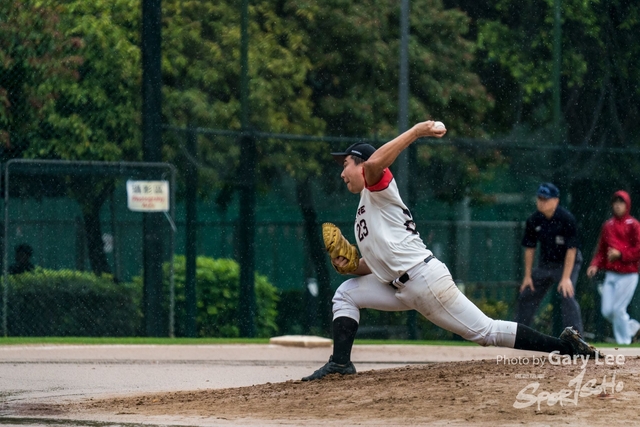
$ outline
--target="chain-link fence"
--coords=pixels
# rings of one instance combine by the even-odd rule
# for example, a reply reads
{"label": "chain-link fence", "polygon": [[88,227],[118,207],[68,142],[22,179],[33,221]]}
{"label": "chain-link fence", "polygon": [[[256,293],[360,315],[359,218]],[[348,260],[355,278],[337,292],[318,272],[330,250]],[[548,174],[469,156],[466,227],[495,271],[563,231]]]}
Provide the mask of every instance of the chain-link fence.
{"label": "chain-link fence", "polygon": [[[129,169],[121,164],[14,161],[5,165],[5,276],[2,299],[3,326],[8,335],[143,335],[142,214],[127,209],[126,180],[168,180],[170,169],[137,167]],[[541,181],[556,181],[561,190],[562,203],[576,215],[586,265],[591,258],[602,222],[610,215],[609,196],[620,187],[635,195],[640,188],[635,167],[637,153],[572,153],[570,163],[580,156],[621,163],[625,172],[608,181],[597,163],[586,173],[579,164],[559,176],[552,161],[562,162],[555,149],[511,146],[489,142],[451,140],[444,143],[419,142],[412,161],[408,201],[425,244],[448,265],[459,287],[486,312],[500,318],[512,318],[523,266],[521,242],[525,219],[535,210],[535,190]],[[297,154],[290,159],[290,169],[270,168],[273,154],[299,143],[258,139],[255,216],[255,269],[279,290],[277,332],[282,333],[322,332],[321,318],[331,313],[318,296],[323,285],[329,298],[343,278],[332,270],[319,242],[320,223],[333,221],[350,237],[357,196],[349,193],[340,178],[340,169],[327,154],[353,140],[305,141],[304,145],[317,153],[321,176],[304,175],[310,164]],[[212,137],[200,131],[193,155],[185,153],[177,182],[176,254],[184,254],[187,248],[186,229],[187,186],[184,171],[188,163],[198,170],[195,224],[195,251],[198,256],[214,259],[234,259],[242,263],[244,255],[237,239],[246,220],[238,194],[245,189],[237,176],[246,172],[233,134]],[[587,279],[584,267],[576,286],[587,332],[607,338],[611,332],[599,313],[598,282]],[[407,336],[406,315],[376,315],[364,314],[363,331],[384,329],[395,336]],[[174,327],[178,335],[185,334],[184,315],[171,324],[173,304],[168,281],[163,292],[167,336]],[[454,180],[463,178],[465,173],[446,175],[466,158],[470,165],[480,165],[462,195]],[[164,261],[170,261],[173,231],[168,220],[160,232],[165,236]],[[551,332],[552,315],[542,306],[535,327]],[[419,337],[431,337],[432,328],[427,322],[418,321]],[[175,132],[176,144],[182,147],[183,132]],[[637,297],[629,310],[634,316],[638,311]],[[33,273],[20,274],[24,266]],[[198,292],[198,305],[204,296]],[[483,160],[493,155],[494,162]]]}
{"label": "chain-link fence", "polygon": [[[165,227],[156,231],[163,236],[163,259],[171,267],[175,248],[174,198],[171,193],[175,185],[175,170],[170,164],[45,161],[31,160],[12,160],[4,165],[4,196],[2,325],[5,336],[130,336],[143,334],[142,319],[146,294],[142,278],[143,268],[143,215],[166,215]],[[166,275],[164,312],[165,328],[168,335],[173,333],[173,270],[169,268]]]}

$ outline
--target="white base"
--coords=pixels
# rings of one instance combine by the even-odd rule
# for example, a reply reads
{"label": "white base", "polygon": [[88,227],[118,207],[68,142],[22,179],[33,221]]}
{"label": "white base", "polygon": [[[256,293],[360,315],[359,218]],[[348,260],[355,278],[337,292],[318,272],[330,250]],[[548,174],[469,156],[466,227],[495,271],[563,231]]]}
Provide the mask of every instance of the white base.
{"label": "white base", "polygon": [[315,336],[293,335],[289,335],[285,336],[274,337],[270,338],[270,344],[280,345],[284,346],[303,347],[311,348],[314,347],[328,347],[332,346],[333,341],[330,339]]}

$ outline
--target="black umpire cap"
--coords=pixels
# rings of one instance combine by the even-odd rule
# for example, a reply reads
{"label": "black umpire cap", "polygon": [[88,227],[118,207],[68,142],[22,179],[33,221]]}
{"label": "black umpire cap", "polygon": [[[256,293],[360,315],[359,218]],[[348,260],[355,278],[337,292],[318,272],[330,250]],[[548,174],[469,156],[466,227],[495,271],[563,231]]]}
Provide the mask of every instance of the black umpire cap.
{"label": "black umpire cap", "polygon": [[350,155],[358,157],[366,161],[376,150],[374,147],[366,143],[359,142],[353,144],[347,148],[344,152],[335,152],[331,153],[337,163],[341,165],[343,164],[345,158]]}
{"label": "black umpire cap", "polygon": [[546,199],[554,198],[558,198],[560,193],[558,188],[554,184],[550,183],[544,183],[539,186],[537,192],[537,196]]}

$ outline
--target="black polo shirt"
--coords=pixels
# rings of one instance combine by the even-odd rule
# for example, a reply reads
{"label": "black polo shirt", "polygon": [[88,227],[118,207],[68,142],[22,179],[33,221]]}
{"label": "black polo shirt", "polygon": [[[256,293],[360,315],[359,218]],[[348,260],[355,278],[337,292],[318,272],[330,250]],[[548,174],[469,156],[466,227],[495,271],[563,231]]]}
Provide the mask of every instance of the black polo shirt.
{"label": "black polo shirt", "polygon": [[563,264],[567,249],[579,247],[576,221],[573,215],[567,210],[558,205],[551,219],[547,219],[541,212],[537,211],[530,216],[526,222],[525,233],[522,242],[522,246],[530,248],[535,248],[540,241],[540,256],[539,265],[546,265]]}

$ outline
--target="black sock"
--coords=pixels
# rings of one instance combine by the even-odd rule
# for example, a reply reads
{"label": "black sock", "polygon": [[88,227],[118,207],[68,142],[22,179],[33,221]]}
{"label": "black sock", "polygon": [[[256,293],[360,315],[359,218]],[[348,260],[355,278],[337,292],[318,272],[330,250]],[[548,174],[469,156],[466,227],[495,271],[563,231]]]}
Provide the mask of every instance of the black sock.
{"label": "black sock", "polygon": [[554,351],[558,351],[563,354],[573,355],[573,349],[570,344],[563,341],[558,338],[543,334],[533,329],[522,324],[518,323],[514,348],[516,349],[537,351],[549,353]]}
{"label": "black sock", "polygon": [[333,338],[334,342],[333,353],[333,362],[340,364],[347,364],[350,360],[352,347],[358,327],[358,322],[348,317],[338,317],[333,322]]}

